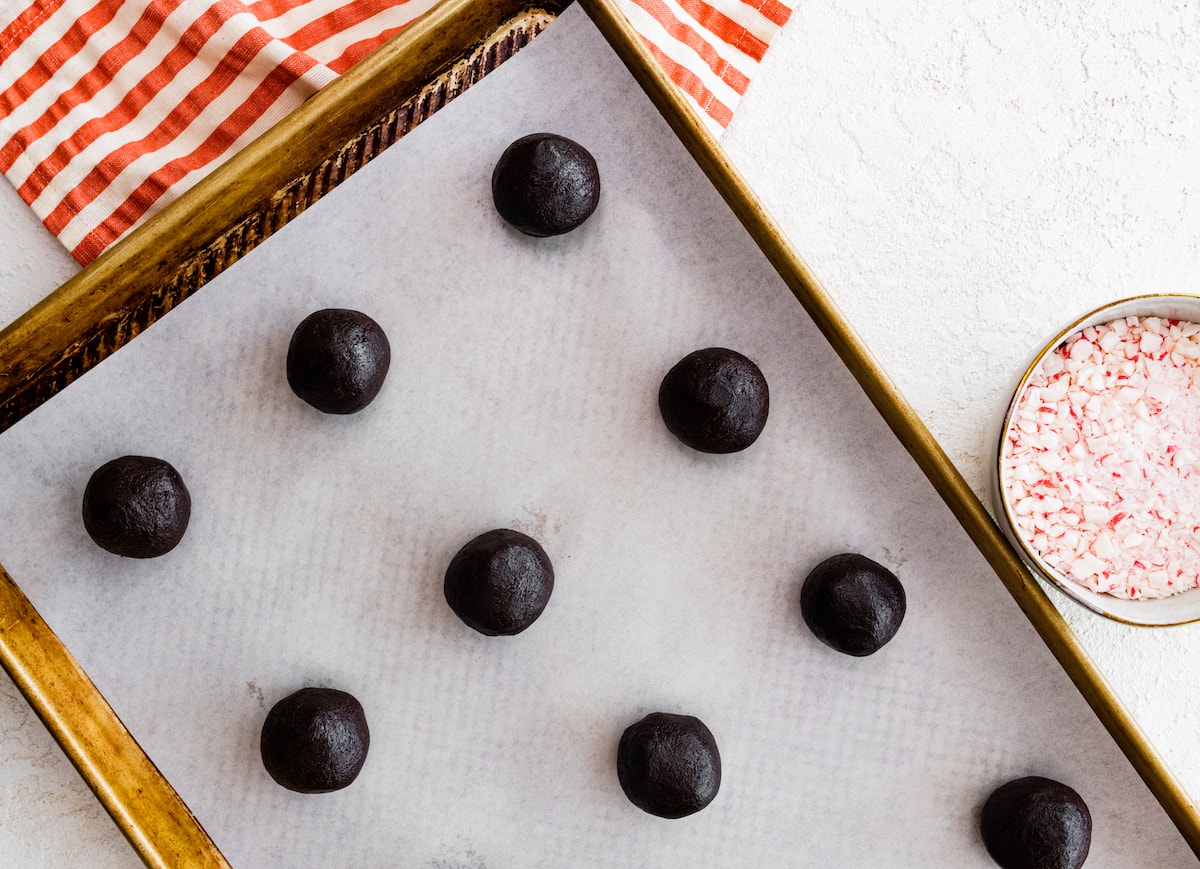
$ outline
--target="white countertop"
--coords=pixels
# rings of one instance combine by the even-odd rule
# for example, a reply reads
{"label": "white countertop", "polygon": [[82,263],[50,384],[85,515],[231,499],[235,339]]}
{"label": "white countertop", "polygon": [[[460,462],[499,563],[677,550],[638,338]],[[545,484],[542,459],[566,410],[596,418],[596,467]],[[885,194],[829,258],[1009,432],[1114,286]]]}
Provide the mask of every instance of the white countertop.
{"label": "white countertop", "polygon": [[[133,344],[0,438],[4,562],[237,866],[340,865],[488,866],[647,865],[991,866],[973,826],[986,791],[1008,777],[1039,772],[1072,783],[1091,805],[1097,826],[1088,869],[1189,866],[1191,853],[951,516],[580,11],[572,7],[543,37]],[[993,299],[1034,298],[1055,318],[1066,305],[1037,291],[1055,274],[1104,298],[1130,250],[1080,241],[1116,218],[1028,169],[1030,161],[1059,166],[1035,141],[1018,150],[994,120],[1006,92],[1023,138],[1063,113],[1087,130],[1061,82],[1036,91],[1033,60],[1059,53],[1058,32],[1036,15],[966,2],[899,14],[802,5],[772,50],[727,139],[730,152],[970,478],[982,487],[983,434],[1013,360],[973,354],[963,323],[1012,334],[1018,362],[1051,329]],[[399,437],[408,418],[438,406],[437,392],[405,374],[409,348],[447,356],[449,382],[469,386],[473,351],[496,368],[481,381],[489,391],[519,373],[539,406],[563,407],[562,377],[586,386],[580,442],[553,436],[568,419],[538,423],[514,455],[539,471],[528,480],[496,466],[480,495],[490,519],[542,535],[563,566],[552,607],[524,639],[543,682],[531,686],[484,662],[484,674],[518,698],[497,716],[502,726],[533,726],[562,765],[543,770],[522,740],[489,732],[471,713],[444,718],[441,706],[458,688],[438,668],[481,666],[493,647],[463,640],[433,594],[405,598],[432,651],[415,654],[375,622],[391,576],[371,578],[365,608],[330,597],[328,619],[362,638],[267,642],[293,615],[283,590],[326,588],[313,577],[398,568],[427,546],[434,562],[453,541],[410,530],[381,558],[324,534],[297,543],[286,523],[307,510],[228,462],[229,445],[257,431],[250,453],[267,467]],[[254,554],[246,526],[198,517],[176,559],[129,568],[100,558],[74,526],[75,485],[108,452],[132,443],[184,455],[212,504],[230,497],[295,547],[295,563]],[[0,686],[1,864],[29,866],[130,866],[137,860],[11,685]],[[271,376],[239,379],[239,366],[268,360],[299,311],[345,297],[384,307],[399,362],[373,414],[313,438],[314,421],[279,397]],[[375,674],[360,690],[380,708],[382,688],[401,678],[413,708],[384,712],[363,780],[340,795],[295,799],[267,781],[253,754],[263,709],[297,679],[347,680]],[[663,361],[709,341],[750,347],[772,382],[772,418],[763,440],[731,467],[699,461],[661,438],[650,398]],[[717,803],[690,822],[662,825],[630,808],[608,777],[613,721],[662,703],[705,708],[726,756],[726,783]],[[542,248],[523,247],[487,216],[486,179],[497,147],[536,128],[566,133],[594,150],[607,183],[601,210],[579,233]],[[895,641],[870,660],[843,659],[816,643],[796,621],[794,598],[806,565],[838,549],[857,549],[895,568],[909,591],[909,615]],[[0,320],[9,319],[72,272],[71,264],[7,188],[0,190]],[[606,634],[589,629],[587,584],[627,594],[653,618]],[[452,528],[477,522],[436,488],[456,463],[418,452],[406,488],[434,493],[437,517]],[[587,505],[616,498],[630,571],[646,570],[648,591],[620,569],[586,571],[618,514]],[[529,327],[529,360],[478,328],[450,354],[455,315]],[[1121,661],[1128,633],[1067,611],[1097,653]],[[375,529],[393,520],[337,498],[335,513]],[[695,596],[701,636],[682,635],[674,602]],[[445,756],[451,740],[475,739],[490,749],[465,765]],[[374,639],[415,670],[399,676],[370,662]],[[496,292],[520,292],[537,318],[490,306]],[[1114,179],[1129,155],[1117,149],[1083,174]],[[279,587],[243,606],[244,584],[273,571]],[[514,248],[533,262],[512,261],[497,287],[484,266]],[[1146,205],[1146,256],[1171,249]],[[706,507],[712,486],[738,508],[727,523]],[[1197,754],[1179,735],[1161,749],[1184,768]],[[741,541],[755,544],[755,577],[735,575]],[[1178,289],[1196,254],[1195,232],[1178,248]],[[686,541],[683,572],[663,558],[662,539]],[[467,456],[495,441],[467,447],[441,418],[438,436]],[[385,724],[416,727],[411,758]],[[1102,37],[1110,23],[1077,23],[1068,34]],[[531,666],[515,645],[503,652],[504,668]],[[527,275],[534,267],[562,281],[549,289]],[[568,63],[592,73],[583,80],[560,75]],[[592,618],[624,618],[607,602]],[[545,703],[551,721],[525,715]]]}

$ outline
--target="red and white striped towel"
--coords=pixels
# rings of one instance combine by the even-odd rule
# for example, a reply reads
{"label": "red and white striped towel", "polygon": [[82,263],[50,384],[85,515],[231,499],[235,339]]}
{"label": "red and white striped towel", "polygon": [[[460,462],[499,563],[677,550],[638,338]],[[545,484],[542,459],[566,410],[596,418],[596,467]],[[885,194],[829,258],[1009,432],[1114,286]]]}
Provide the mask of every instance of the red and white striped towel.
{"label": "red and white striped towel", "polygon": [[[84,264],[179,195],[396,32],[436,4],[437,0],[6,0],[0,3],[0,169],[49,230]],[[621,0],[622,8],[671,77],[718,132],[727,125],[771,39],[791,13],[779,0]]]}
{"label": "red and white striped towel", "polygon": [[618,0],[618,4],[665,72],[695,106],[714,134],[718,135],[730,124],[735,109],[774,36],[790,18],[793,0],[658,0]]}

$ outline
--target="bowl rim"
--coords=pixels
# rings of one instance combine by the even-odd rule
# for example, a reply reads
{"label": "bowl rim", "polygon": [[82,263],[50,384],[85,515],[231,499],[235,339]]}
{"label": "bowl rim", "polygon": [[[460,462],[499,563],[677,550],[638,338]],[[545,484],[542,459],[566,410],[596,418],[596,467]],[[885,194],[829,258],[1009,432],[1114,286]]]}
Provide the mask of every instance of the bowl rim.
{"label": "bowl rim", "polygon": [[[1089,326],[1103,323],[1109,311],[1136,303],[1160,301],[1167,303],[1176,300],[1200,304],[1200,295],[1185,293],[1147,293],[1108,302],[1078,317],[1061,329],[1039,349],[1020,376],[1002,416],[993,443],[995,447],[991,493],[1002,531],[1012,544],[1023,562],[1035,575],[1046,581],[1087,610],[1119,623],[1136,627],[1153,628],[1175,627],[1200,622],[1200,609],[1192,616],[1172,621],[1140,621],[1109,611],[1084,594],[1103,595],[1086,589],[1061,574],[1045,562],[1016,530],[1015,518],[1003,490],[1004,448],[1014,413],[1027,383],[1040,366],[1046,355],[1060,346],[1067,337]],[[1134,600],[1112,597],[1112,600],[1132,604],[1170,599],[1166,598],[1150,598]],[[1151,316],[1147,314],[1128,314],[1124,316]],[[1200,322],[1200,307],[1198,307],[1196,322]],[[1109,319],[1119,319],[1120,315],[1113,314]]]}

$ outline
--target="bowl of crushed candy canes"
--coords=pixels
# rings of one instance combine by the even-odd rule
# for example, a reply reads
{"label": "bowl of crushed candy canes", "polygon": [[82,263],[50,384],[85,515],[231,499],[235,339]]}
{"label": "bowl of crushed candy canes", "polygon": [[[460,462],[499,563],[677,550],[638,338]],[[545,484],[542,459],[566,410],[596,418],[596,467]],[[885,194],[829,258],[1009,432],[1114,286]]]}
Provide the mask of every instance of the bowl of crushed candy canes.
{"label": "bowl of crushed candy canes", "polygon": [[1141,626],[1170,626],[1200,620],[1200,296],[1143,295],[1105,305],[1068,325],[1037,354],[1015,390],[1000,427],[993,491],[999,523],[1030,569],[1092,611],[1124,623]]}

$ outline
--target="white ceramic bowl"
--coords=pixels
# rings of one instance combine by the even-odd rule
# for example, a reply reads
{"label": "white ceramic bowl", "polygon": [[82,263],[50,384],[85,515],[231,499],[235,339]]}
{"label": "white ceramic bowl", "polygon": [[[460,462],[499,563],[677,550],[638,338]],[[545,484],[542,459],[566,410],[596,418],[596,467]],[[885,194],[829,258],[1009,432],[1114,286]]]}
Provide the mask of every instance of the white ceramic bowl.
{"label": "white ceramic bowl", "polygon": [[1129,316],[1151,316],[1200,322],[1200,297],[1180,294],[1164,294],[1133,297],[1109,304],[1088,313],[1066,326],[1038,352],[1022,375],[1001,421],[996,439],[996,453],[992,476],[992,497],[999,522],[1004,532],[1031,571],[1056,586],[1087,609],[1120,622],[1137,626],[1158,627],[1183,624],[1200,620],[1200,588],[1164,598],[1129,600],[1095,592],[1062,575],[1040,558],[1016,530],[1013,510],[1004,493],[1003,475],[1003,449],[1018,401],[1029,380],[1040,366],[1044,356],[1055,349],[1069,336],[1090,326],[1096,326]]}

